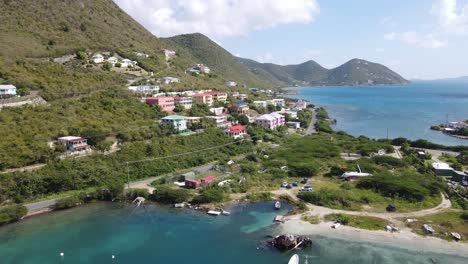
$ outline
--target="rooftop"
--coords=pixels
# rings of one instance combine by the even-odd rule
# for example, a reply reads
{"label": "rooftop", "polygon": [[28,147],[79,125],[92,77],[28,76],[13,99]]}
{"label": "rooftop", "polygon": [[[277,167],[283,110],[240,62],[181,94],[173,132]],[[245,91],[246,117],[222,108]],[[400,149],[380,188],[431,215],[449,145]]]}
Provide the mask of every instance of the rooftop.
{"label": "rooftop", "polygon": [[230,132],[237,132],[244,131],[246,130],[245,126],[240,125],[236,125],[231,127],[227,130]]}
{"label": "rooftop", "polygon": [[432,167],[435,169],[446,169],[448,170],[452,169],[449,165],[449,164],[441,162],[434,162],[433,164],[432,162]]}
{"label": "rooftop", "polygon": [[161,119],[172,120],[185,120],[186,117],[185,116],[177,115],[171,115],[164,117]]}

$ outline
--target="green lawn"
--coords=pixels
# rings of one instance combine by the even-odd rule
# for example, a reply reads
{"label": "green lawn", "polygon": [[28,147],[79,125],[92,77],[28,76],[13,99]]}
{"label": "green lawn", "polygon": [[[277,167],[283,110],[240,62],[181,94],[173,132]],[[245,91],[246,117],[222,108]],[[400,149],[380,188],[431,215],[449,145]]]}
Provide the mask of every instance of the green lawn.
{"label": "green lawn", "polygon": [[363,216],[358,216],[346,214],[329,214],[324,217],[326,221],[327,220],[338,220],[341,224],[350,226],[362,229],[373,230],[383,230],[389,224],[391,224],[387,220],[375,217]]}

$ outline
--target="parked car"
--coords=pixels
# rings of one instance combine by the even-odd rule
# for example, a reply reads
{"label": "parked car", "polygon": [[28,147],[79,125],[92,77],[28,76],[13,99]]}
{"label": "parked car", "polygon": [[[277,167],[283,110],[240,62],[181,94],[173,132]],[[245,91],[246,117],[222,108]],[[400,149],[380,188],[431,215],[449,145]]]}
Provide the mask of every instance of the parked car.
{"label": "parked car", "polygon": [[289,189],[291,189],[293,187],[292,184],[287,184],[286,188]]}
{"label": "parked car", "polygon": [[298,182],[293,182],[293,184],[292,185],[296,187],[299,185]]}
{"label": "parked car", "polygon": [[303,184],[306,184],[308,182],[308,178],[302,178],[304,179],[300,182]]}
{"label": "parked car", "polygon": [[282,188],[286,188],[288,184],[287,182],[283,182],[281,185]]}
{"label": "parked car", "polygon": [[311,186],[307,185],[305,186],[303,186],[300,190],[300,191],[307,192],[312,192],[313,190]]}

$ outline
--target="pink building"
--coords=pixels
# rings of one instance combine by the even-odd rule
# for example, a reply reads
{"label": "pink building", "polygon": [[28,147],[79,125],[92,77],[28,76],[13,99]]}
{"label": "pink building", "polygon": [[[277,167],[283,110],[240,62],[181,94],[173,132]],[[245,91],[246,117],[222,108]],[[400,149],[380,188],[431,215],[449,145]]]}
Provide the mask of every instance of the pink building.
{"label": "pink building", "polygon": [[205,177],[201,179],[200,180],[200,185],[202,186],[206,186],[214,182],[215,180],[215,176],[209,176]]}
{"label": "pink building", "polygon": [[285,117],[279,114],[275,113],[270,113],[272,114],[268,114],[260,116],[256,118],[256,122],[265,128],[274,129],[285,124]]}
{"label": "pink building", "polygon": [[210,94],[203,93],[201,94],[197,94],[193,95],[193,100],[195,104],[205,104],[211,106],[213,103],[213,96]]}
{"label": "pink building", "polygon": [[151,106],[156,105],[160,106],[162,110],[167,112],[172,111],[173,111],[175,107],[174,98],[172,97],[166,97],[162,96],[160,97],[147,97],[146,99],[146,103]]}

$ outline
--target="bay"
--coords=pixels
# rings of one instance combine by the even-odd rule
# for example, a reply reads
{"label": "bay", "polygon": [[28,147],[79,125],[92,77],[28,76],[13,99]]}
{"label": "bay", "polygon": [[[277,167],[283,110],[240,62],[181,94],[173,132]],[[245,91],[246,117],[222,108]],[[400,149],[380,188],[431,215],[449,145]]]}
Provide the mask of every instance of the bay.
{"label": "bay", "polygon": [[468,83],[463,83],[436,81],[416,81],[406,85],[379,86],[327,87],[311,87],[291,88],[301,93],[290,97],[298,99],[305,99],[316,105],[324,107],[329,113],[330,117],[337,120],[334,130],[342,130],[354,136],[364,135],[373,138],[387,138],[387,128],[389,138],[404,137],[411,139],[425,139],[435,143],[447,145],[468,145],[468,140],[459,139],[445,135],[440,132],[430,130],[430,126],[445,123],[448,115],[449,121],[459,121],[468,119]]}

